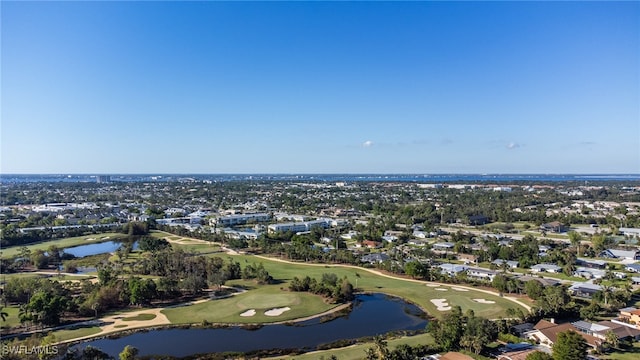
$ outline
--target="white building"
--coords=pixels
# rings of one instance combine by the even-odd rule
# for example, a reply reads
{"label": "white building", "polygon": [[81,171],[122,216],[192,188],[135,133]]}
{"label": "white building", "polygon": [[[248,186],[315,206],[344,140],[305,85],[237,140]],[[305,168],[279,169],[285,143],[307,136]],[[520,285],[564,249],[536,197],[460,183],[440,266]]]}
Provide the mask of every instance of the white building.
{"label": "white building", "polygon": [[317,227],[327,228],[331,226],[332,219],[326,219],[322,218],[316,220],[300,222],[292,222],[286,223],[272,224],[268,226],[268,232],[287,232],[289,231],[294,232],[301,232],[310,231],[312,228]]}
{"label": "white building", "polygon": [[270,220],[270,215],[266,213],[252,213],[250,214],[238,214],[223,216],[216,219],[216,224],[221,225],[226,227],[228,226],[241,225],[245,224],[249,222],[265,222]]}

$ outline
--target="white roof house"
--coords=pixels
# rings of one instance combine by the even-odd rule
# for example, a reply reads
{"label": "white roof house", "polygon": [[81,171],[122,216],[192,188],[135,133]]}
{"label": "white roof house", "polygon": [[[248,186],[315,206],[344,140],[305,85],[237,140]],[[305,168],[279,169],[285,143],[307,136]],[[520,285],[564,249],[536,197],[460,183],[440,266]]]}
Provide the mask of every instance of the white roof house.
{"label": "white roof house", "polygon": [[627,228],[621,227],[620,229],[619,227],[619,232],[626,236],[640,236],[640,228]]}
{"label": "white roof house", "polygon": [[448,274],[452,276],[460,272],[466,271],[468,268],[467,266],[455,264],[442,264],[438,266],[441,270],[442,273],[444,273]]}
{"label": "white roof house", "polygon": [[606,249],[600,253],[600,257],[609,258],[621,259],[628,260],[640,260],[640,251],[636,250],[626,250],[610,249]]}
{"label": "white roof house", "polygon": [[538,264],[531,267],[531,271],[534,272],[543,272],[556,273],[561,272],[562,268],[560,266],[552,264]]}

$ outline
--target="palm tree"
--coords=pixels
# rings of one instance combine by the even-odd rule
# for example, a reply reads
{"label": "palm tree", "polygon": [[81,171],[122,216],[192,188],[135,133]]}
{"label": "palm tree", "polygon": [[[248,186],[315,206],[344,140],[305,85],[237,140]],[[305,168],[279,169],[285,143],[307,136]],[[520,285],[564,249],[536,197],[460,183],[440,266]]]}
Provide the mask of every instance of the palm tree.
{"label": "palm tree", "polygon": [[568,232],[569,239],[572,245],[572,246],[576,247],[577,251],[577,255],[579,258],[580,254],[580,242],[581,244],[582,237],[578,232],[574,231],[569,231],[571,232]]}
{"label": "palm tree", "polygon": [[619,339],[617,335],[611,330],[608,330],[605,334],[605,343],[609,344],[609,346],[613,348],[617,348],[619,344]]}
{"label": "palm tree", "polygon": [[4,306],[0,306],[0,319],[1,317],[2,321],[6,321],[6,318],[10,315],[5,311],[4,310]]}

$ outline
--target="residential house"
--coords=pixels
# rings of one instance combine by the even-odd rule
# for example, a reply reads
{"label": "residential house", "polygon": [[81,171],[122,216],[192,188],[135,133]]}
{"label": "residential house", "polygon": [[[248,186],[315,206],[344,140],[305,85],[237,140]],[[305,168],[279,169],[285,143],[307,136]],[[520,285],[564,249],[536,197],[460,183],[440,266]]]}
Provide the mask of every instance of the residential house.
{"label": "residential house", "polygon": [[607,333],[611,331],[618,337],[618,340],[623,340],[630,339],[631,341],[640,339],[640,330],[622,323],[617,323],[610,321],[601,321],[597,323],[593,323],[585,321],[579,321],[572,323],[580,332],[593,336],[602,340],[606,340]]}
{"label": "residential house", "polygon": [[514,269],[518,267],[519,266],[519,262],[510,260],[496,259],[491,263],[499,267],[501,267],[506,263],[508,267],[509,268]]}
{"label": "residential house", "polygon": [[577,258],[576,263],[576,265],[588,268],[602,269],[606,268],[607,263],[603,260],[596,260],[581,258]]}
{"label": "residential house", "polygon": [[468,267],[464,265],[452,264],[442,264],[438,266],[443,274],[447,274],[451,276],[455,276],[457,273],[467,271]]}
{"label": "residential house", "polygon": [[378,248],[382,247],[382,244],[379,242],[374,241],[370,240],[364,240],[363,242],[362,240],[362,245],[368,248]]}
{"label": "residential house", "polygon": [[490,223],[490,221],[488,217],[484,215],[474,215],[468,217],[468,221],[470,225],[484,225]]}
{"label": "residential house", "polygon": [[478,259],[478,256],[473,254],[468,254],[460,253],[456,255],[457,260],[462,261],[466,264],[471,263],[476,263]]}
{"label": "residential house", "polygon": [[567,290],[574,296],[579,297],[586,298],[590,299],[595,293],[602,290],[602,286],[596,284],[576,282]]}
{"label": "residential house", "polygon": [[544,272],[555,273],[559,273],[563,270],[560,266],[552,264],[548,264],[542,263],[544,264],[537,264],[533,266],[530,268],[531,272],[537,273]]}
{"label": "residential house", "polygon": [[618,320],[628,324],[633,325],[640,329],[640,309],[633,307],[628,307],[619,310],[619,315]]}
{"label": "residential house", "polygon": [[421,239],[425,239],[428,237],[428,233],[424,231],[419,230],[415,230],[414,232],[413,230],[413,236],[416,238]]}
{"label": "residential house", "polygon": [[578,267],[574,273],[574,276],[581,277],[588,279],[600,279],[604,277],[606,275],[606,271],[604,270],[599,269],[582,267]]}
{"label": "residential house", "polygon": [[632,263],[634,264],[629,264],[625,266],[625,270],[629,272],[640,273],[640,264],[636,263]]}
{"label": "residential house", "polygon": [[396,242],[398,239],[398,237],[394,235],[386,235],[382,236],[382,239],[390,243]]}
{"label": "residential house", "polygon": [[555,222],[545,223],[547,224],[542,224],[540,228],[540,231],[557,233],[567,232],[567,228],[561,223],[557,221],[553,221]]}
{"label": "residential house", "polygon": [[559,333],[569,331],[573,331],[579,334],[584,338],[588,345],[594,348],[599,347],[602,342],[602,340],[595,337],[579,331],[574,325],[570,323],[556,324],[556,323],[544,320],[540,320],[534,327],[534,330],[525,334],[526,338],[533,340],[542,345],[552,347],[557,339]]}
{"label": "residential house", "polygon": [[454,247],[455,244],[451,242],[443,242],[439,243],[435,243],[431,246],[434,250],[447,251],[452,251]]}
{"label": "residential house", "polygon": [[606,249],[599,254],[599,257],[615,259],[626,260],[640,260],[640,252],[636,249],[630,250]]}
{"label": "residential house", "polygon": [[498,272],[487,269],[471,267],[470,266],[467,270],[467,277],[472,279],[491,282],[497,274],[497,273]]}
{"label": "residential house", "polygon": [[623,234],[625,236],[636,237],[640,237],[640,228],[627,228],[621,227],[620,229],[619,227],[619,232]]}
{"label": "residential house", "polygon": [[539,252],[539,257],[543,257],[548,255],[547,252],[552,248],[546,245],[540,245],[538,246]]}
{"label": "residential house", "polygon": [[517,278],[521,281],[525,282],[532,281],[536,281],[540,282],[543,286],[556,286],[562,283],[558,280],[547,278],[534,277],[526,275],[524,275]]}
{"label": "residential house", "polygon": [[410,245],[422,247],[427,245],[427,242],[423,240],[417,240],[413,239],[415,240],[410,240],[406,243]]}
{"label": "residential house", "polygon": [[526,333],[533,330],[534,328],[534,324],[530,323],[526,323],[520,324],[512,326],[511,326],[510,330],[516,335],[520,337],[521,337]]}
{"label": "residential house", "polygon": [[374,253],[372,254],[368,254],[361,257],[361,262],[364,262],[372,264],[376,264],[381,263],[389,259],[390,258],[387,254],[383,253]]}
{"label": "residential house", "polygon": [[359,233],[359,232],[352,230],[345,234],[340,235],[341,238],[345,240],[351,240],[360,234]]}

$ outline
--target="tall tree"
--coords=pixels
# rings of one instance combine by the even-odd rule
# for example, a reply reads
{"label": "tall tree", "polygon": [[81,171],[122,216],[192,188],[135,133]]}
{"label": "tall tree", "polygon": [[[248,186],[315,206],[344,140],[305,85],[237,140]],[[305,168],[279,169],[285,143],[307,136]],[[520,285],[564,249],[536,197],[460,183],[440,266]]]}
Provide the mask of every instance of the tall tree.
{"label": "tall tree", "polygon": [[138,349],[132,346],[128,345],[127,345],[119,355],[119,359],[122,360],[134,360],[136,357],[139,351]]}
{"label": "tall tree", "polygon": [[535,351],[535,352],[528,354],[525,360],[553,360],[553,357],[550,355],[546,353],[539,351]]}
{"label": "tall tree", "polygon": [[588,346],[585,340],[581,335],[574,331],[569,330],[564,332],[559,333],[556,341],[553,346],[553,360],[576,360],[585,359],[587,352]]}
{"label": "tall tree", "polygon": [[582,238],[582,237],[579,232],[573,231],[569,231],[568,234],[569,239],[572,246],[576,247],[577,251],[577,256],[580,256],[580,245]]}
{"label": "tall tree", "polygon": [[609,346],[613,348],[617,348],[619,345],[619,339],[617,335],[611,330],[608,330],[605,334],[605,343],[609,345]]}

